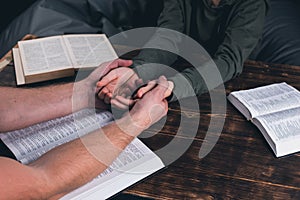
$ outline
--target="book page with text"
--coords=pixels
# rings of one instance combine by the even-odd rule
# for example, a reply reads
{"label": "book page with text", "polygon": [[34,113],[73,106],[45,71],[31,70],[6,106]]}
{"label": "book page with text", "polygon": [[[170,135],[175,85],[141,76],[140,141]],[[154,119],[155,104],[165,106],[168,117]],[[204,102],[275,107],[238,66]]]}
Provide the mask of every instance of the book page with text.
{"label": "book page with text", "polygon": [[94,110],[86,109],[64,117],[63,117],[44,122],[22,129],[5,133],[0,134],[0,138],[5,144],[14,154],[18,160],[25,164],[29,163],[35,160],[43,154],[55,147],[78,138],[78,137],[89,133],[105,125],[113,120],[112,114],[107,111],[94,114]]}
{"label": "book page with text", "polygon": [[136,137],[124,150],[112,164],[103,172],[98,176],[88,183],[79,188],[64,196],[61,200],[84,200],[105,199],[117,193],[140,180],[141,179],[164,167],[164,165],[158,156],[155,154],[144,144]]}
{"label": "book page with text", "polygon": [[285,83],[281,83],[277,84],[274,84],[253,89],[238,91],[230,93],[236,98],[248,109],[251,114],[252,119],[257,116],[266,114],[296,107],[300,107],[300,92],[291,86]]}
{"label": "book page with text", "polygon": [[18,43],[22,60],[22,64],[24,69],[24,76],[37,74],[50,72],[64,69],[73,68],[72,63],[69,57],[68,52],[65,46],[61,36],[55,36],[51,37],[25,41],[22,41]]}
{"label": "book page with text", "polygon": [[[258,120],[266,130],[267,132],[275,143],[287,140],[293,140],[297,138],[299,138],[300,140],[300,107],[296,108],[294,108],[264,115],[256,117],[256,120]],[[300,150],[300,143],[299,145],[298,144]]]}
{"label": "book page with text", "polygon": [[88,34],[86,35],[83,34],[79,35],[65,35],[64,38],[65,43],[68,48],[70,52],[70,55],[74,63],[73,62],[75,68],[83,68],[96,67],[100,65],[101,63],[113,60],[118,57],[110,42],[104,34]]}

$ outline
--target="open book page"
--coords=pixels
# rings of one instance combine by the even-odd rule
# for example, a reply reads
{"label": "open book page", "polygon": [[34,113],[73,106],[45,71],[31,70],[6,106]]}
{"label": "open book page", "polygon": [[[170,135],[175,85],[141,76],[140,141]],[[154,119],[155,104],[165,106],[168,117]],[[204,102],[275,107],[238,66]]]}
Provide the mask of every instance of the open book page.
{"label": "open book page", "polygon": [[66,45],[70,51],[70,55],[73,61],[74,67],[76,68],[93,67],[98,67],[101,63],[113,60],[118,57],[110,42],[104,34],[89,34],[87,35],[67,35],[63,36]]}
{"label": "open book page", "polygon": [[75,113],[74,114],[44,122],[23,129],[5,133],[1,134],[0,133],[0,137],[6,145],[14,154],[18,160],[25,164],[29,163],[35,160],[43,154],[55,147],[67,142],[75,139],[83,135],[91,132],[105,125],[113,120],[112,114],[107,111],[94,114],[94,110],[85,109]]}
{"label": "open book page", "polygon": [[236,98],[241,104],[245,106],[250,113],[252,118],[257,116],[288,109],[298,107],[300,106],[300,92],[291,86],[285,83],[281,83],[277,84],[274,84],[253,89],[241,91],[232,92],[230,95]]}
{"label": "open book page", "polygon": [[136,138],[119,156],[113,163],[110,167],[90,182],[79,188],[64,196],[61,200],[85,200],[106,199],[119,192],[131,185],[155,172],[164,167],[164,165],[158,156],[157,156],[146,146],[138,139]]}
{"label": "open book page", "polygon": [[73,68],[73,65],[71,61],[66,48],[63,41],[62,36],[55,36],[51,37],[25,41],[22,41],[18,43],[22,60],[23,67],[25,76],[38,74],[61,70],[71,68]]}
{"label": "open book page", "polygon": [[[256,117],[253,121],[259,128],[260,124],[264,129],[263,131],[269,135],[267,140],[271,139],[273,144],[275,148],[273,150],[277,152],[277,157],[279,152],[283,152],[286,154],[293,153],[300,150],[300,107],[294,108],[277,112],[264,115]],[[283,146],[279,144],[286,144]]]}

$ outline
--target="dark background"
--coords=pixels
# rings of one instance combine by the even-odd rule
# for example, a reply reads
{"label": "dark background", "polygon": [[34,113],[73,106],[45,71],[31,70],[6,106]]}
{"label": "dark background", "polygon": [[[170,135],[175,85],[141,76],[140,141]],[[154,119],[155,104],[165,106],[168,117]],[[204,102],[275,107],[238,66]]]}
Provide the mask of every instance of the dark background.
{"label": "dark background", "polygon": [[0,32],[17,16],[20,14],[33,3],[38,0],[6,0],[1,2],[0,27]]}

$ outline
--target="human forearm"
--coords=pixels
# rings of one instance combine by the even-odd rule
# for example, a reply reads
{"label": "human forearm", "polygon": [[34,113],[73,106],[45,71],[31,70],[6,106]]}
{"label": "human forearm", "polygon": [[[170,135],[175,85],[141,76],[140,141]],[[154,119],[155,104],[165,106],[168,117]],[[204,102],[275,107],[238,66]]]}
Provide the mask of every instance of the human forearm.
{"label": "human forearm", "polygon": [[67,85],[62,85],[32,89],[18,88],[11,88],[5,87],[1,88],[1,93],[6,95],[1,95],[0,108],[1,119],[0,130],[2,132],[6,131],[25,127],[32,124],[51,119],[57,117],[62,116],[71,112],[71,96],[72,92],[73,84],[65,84]]}
{"label": "human forearm", "polygon": [[[161,75],[167,76],[166,72],[169,72],[156,64],[160,64],[168,66],[171,66],[176,60],[180,50],[178,46],[182,39],[181,33],[183,33],[185,25],[184,20],[182,13],[182,9],[178,0],[164,0],[163,10],[161,14],[157,23],[158,27],[155,32],[151,39],[147,42],[140,54],[134,58],[134,66],[140,78],[141,78],[145,81],[157,79]],[[143,66],[143,64],[147,64]]]}
{"label": "human forearm", "polygon": [[55,149],[46,154],[37,161],[29,165],[37,170],[44,171],[48,181],[48,185],[51,190],[44,192],[51,196],[58,194],[63,195],[90,181],[106,169],[110,165],[129,143],[133,140],[135,136],[139,135],[144,128],[138,128],[133,124],[129,122],[128,117],[125,117],[103,128]]}
{"label": "human forearm", "polygon": [[1,169],[0,174],[1,178],[0,187],[1,194],[0,199],[3,200],[9,199],[13,200],[24,199],[46,199],[43,194],[43,190],[46,186],[42,180],[44,179],[43,174],[37,171],[14,160],[4,157],[0,157],[0,167]]}
{"label": "human forearm", "polygon": [[177,55],[171,53],[166,51],[158,50],[160,48],[165,49],[165,47],[159,47],[157,46],[158,49],[146,49],[142,50],[138,56],[133,59],[133,64],[132,66],[134,70],[137,74],[139,78],[141,78],[146,84],[148,80],[149,81],[157,79],[159,76],[163,75],[168,76],[168,73],[172,72],[169,67],[177,60]]}
{"label": "human forearm", "polygon": [[206,92],[229,80],[239,75],[242,71],[244,62],[255,47],[261,35],[262,31],[263,23],[266,12],[266,5],[264,1],[248,0],[250,1],[242,1],[237,4],[240,4],[232,8],[232,16],[238,16],[229,19],[224,26],[224,31],[222,28],[219,35],[220,43],[215,51],[210,53],[212,53],[210,61],[201,61],[196,64],[192,63],[195,67],[186,68],[179,74],[169,79],[175,83],[174,92],[178,99],[190,96],[199,95]]}
{"label": "human forearm", "polygon": [[250,0],[248,1],[241,1],[233,12],[233,16],[239,16],[230,20],[226,26],[223,39],[217,50],[212,57],[213,60],[218,68],[223,79],[227,81],[239,75],[242,71],[244,62],[249,56],[256,46],[261,37],[263,28],[264,20],[266,15],[267,9],[267,5],[265,1],[261,0]]}
{"label": "human forearm", "polygon": [[[16,129],[23,128],[30,125],[55,118],[63,116],[71,113],[73,108],[72,103],[73,88],[74,84],[70,83],[68,84],[56,85],[54,86],[28,89],[24,88],[14,88],[4,87],[0,88],[1,93],[0,108],[0,131],[3,132]],[[76,109],[80,109],[86,107],[88,103],[86,99],[88,97],[84,97],[77,101]],[[87,92],[83,90],[82,92]]]}
{"label": "human forearm", "polygon": [[[0,158],[1,177],[6,181],[0,182],[0,189],[2,192],[0,199],[17,199],[21,197],[25,199],[48,199],[51,197],[59,198],[61,195],[65,194],[86,183],[106,169],[107,167],[132,140],[135,137],[124,133],[125,130],[132,129],[129,124],[120,121],[118,124],[114,123],[103,128],[84,137],[60,146],[48,152],[36,161],[26,166],[10,159]],[[4,189],[9,182],[10,187]],[[118,125],[122,126],[124,130],[121,130]],[[134,132],[134,134],[139,134],[139,132]]]}
{"label": "human forearm", "polygon": [[18,88],[0,87],[0,132],[3,132],[16,129],[23,128],[30,125],[62,116],[69,114],[74,111],[76,111],[86,107],[106,108],[103,102],[95,100],[96,88],[96,84],[102,76],[118,66],[129,66],[133,62],[129,61],[117,59],[114,61],[103,63],[91,73],[88,77],[83,80],[78,82],[46,87],[25,89],[23,88]]}

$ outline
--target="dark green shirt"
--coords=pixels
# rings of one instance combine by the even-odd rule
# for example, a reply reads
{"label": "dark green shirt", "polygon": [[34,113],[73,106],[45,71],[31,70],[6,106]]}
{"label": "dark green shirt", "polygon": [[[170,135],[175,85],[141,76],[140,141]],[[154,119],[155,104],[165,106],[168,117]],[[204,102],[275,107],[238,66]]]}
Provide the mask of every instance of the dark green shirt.
{"label": "dark green shirt", "polygon": [[[243,64],[257,44],[261,36],[264,20],[267,10],[268,5],[267,0],[221,0],[220,4],[216,7],[212,5],[211,0],[165,0],[163,10],[158,21],[158,26],[162,28],[168,28],[185,34],[191,37],[200,43],[211,56],[221,75],[224,83],[242,72]],[[187,84],[191,84],[192,88],[197,95],[207,91],[207,87],[203,78],[194,67],[183,70],[168,79],[173,81],[175,85],[174,92],[178,99],[193,95],[193,91],[189,90]],[[154,79],[165,73],[153,67],[136,67],[145,63],[161,63],[167,65],[171,65],[178,58],[176,56],[153,50],[143,50],[134,60],[134,65],[137,69],[139,76],[145,80]],[[152,40],[156,40],[163,45],[170,45],[179,52],[178,45],[179,39],[175,37],[171,39],[166,36],[157,34]],[[183,76],[188,82],[182,81]],[[204,66],[194,66],[200,68]]]}

